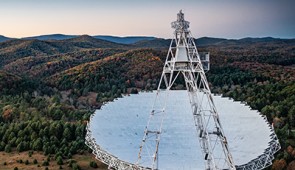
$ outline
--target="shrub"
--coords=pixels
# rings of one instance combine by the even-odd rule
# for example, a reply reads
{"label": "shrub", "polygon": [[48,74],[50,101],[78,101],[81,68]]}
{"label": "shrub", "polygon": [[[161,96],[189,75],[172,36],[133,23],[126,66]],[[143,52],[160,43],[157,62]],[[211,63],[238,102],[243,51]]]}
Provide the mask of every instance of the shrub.
{"label": "shrub", "polygon": [[58,156],[57,159],[57,164],[59,165],[63,165],[63,160],[61,156]]}
{"label": "shrub", "polygon": [[90,165],[90,167],[94,168],[98,168],[98,166],[96,162],[92,161],[91,161],[89,165]]}
{"label": "shrub", "polygon": [[81,169],[79,165],[75,163],[72,164],[72,169],[75,170],[80,170]]}
{"label": "shrub", "polygon": [[42,166],[48,166],[49,164],[49,162],[47,161],[43,161]]}
{"label": "shrub", "polygon": [[132,88],[131,90],[131,94],[138,94],[138,90],[136,88]]}
{"label": "shrub", "polygon": [[33,151],[29,151],[28,153],[29,157],[31,157],[33,153]]}
{"label": "shrub", "polygon": [[28,159],[27,161],[26,159],[25,164],[28,165],[29,163]]}

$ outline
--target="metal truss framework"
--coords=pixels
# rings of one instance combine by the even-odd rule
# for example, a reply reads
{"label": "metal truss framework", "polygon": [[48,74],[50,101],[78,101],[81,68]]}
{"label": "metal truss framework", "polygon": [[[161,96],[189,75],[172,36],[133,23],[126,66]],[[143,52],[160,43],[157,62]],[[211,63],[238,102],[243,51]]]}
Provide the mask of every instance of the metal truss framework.
{"label": "metal truss framework", "polygon": [[[131,163],[126,162],[119,159],[115,156],[109,153],[104,150],[97,144],[95,139],[92,135],[92,133],[90,129],[90,124],[88,123],[86,128],[87,134],[86,133],[85,143],[88,147],[92,149],[93,152],[92,152],[95,156],[95,158],[104,163],[107,165],[108,165],[108,169],[128,170],[147,170],[147,168],[140,167],[135,165]],[[90,123],[91,122],[94,115],[91,115],[90,119]]]}
{"label": "metal truss framework", "polygon": [[[150,170],[150,168],[141,167],[136,165],[119,159],[115,156],[107,152],[97,144],[94,138],[90,129],[90,124],[88,123],[86,127],[86,132],[87,132],[85,140],[85,144],[90,148],[91,148],[96,159],[108,165],[108,169],[129,170]],[[275,133],[274,132],[273,128],[267,121],[266,117],[263,114],[263,117],[269,126],[270,129],[272,133],[270,137],[271,137],[271,141],[269,143],[269,148],[265,149],[264,153],[246,164],[237,166],[236,167],[237,170],[258,170],[263,169],[271,165],[274,158],[274,154],[281,148],[279,142]],[[95,115],[91,115],[89,122],[92,122],[93,116]]]}
{"label": "metal truss framework", "polygon": [[[162,127],[166,112],[167,101],[169,98],[169,92],[179,75],[183,75],[191,106],[197,134],[204,160],[206,169],[231,169],[252,170],[261,169],[270,166],[276,152],[280,149],[280,145],[271,125],[269,125],[272,133],[271,140],[268,147],[263,154],[244,165],[235,166],[233,159],[229,151],[227,141],[220,122],[219,118],[205,74],[205,70],[209,70],[209,53],[198,53],[196,46],[189,30],[189,22],[185,21],[181,11],[179,12],[177,21],[173,22],[171,27],[175,28],[175,37],[171,42],[158,88],[156,97],[153,108],[150,114],[150,117],[144,132],[144,136],[141,145],[136,164],[126,162],[107,152],[97,144],[91,132],[89,122],[87,125],[86,143],[92,150],[97,159],[108,165],[109,169],[132,170],[158,169],[159,144],[162,131]],[[180,47],[185,47],[187,57],[186,61],[182,58],[178,56],[181,52]],[[165,99],[161,101],[159,95],[164,95]],[[90,122],[92,121],[93,115],[91,115]]]}
{"label": "metal truss framework", "polygon": [[274,131],[274,130],[273,126],[269,124],[265,115],[261,115],[265,121],[269,126],[271,133],[270,138],[271,140],[267,149],[265,149],[264,153],[259,156],[258,157],[243,165],[236,166],[236,169],[239,170],[258,170],[263,169],[271,165],[272,165],[272,161],[274,160],[274,154],[281,149],[281,147],[278,139]]}

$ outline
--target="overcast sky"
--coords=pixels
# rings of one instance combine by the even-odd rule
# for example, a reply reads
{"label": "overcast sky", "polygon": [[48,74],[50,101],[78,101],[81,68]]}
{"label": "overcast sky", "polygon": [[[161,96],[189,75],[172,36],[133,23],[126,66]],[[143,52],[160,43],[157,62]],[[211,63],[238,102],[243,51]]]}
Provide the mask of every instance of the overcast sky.
{"label": "overcast sky", "polygon": [[194,37],[203,37],[203,36],[227,38],[261,37],[270,36],[280,38],[295,38],[295,0],[189,0],[0,0],[0,35],[19,38],[22,37],[46,34],[53,34],[57,33],[77,35],[85,34],[92,35],[109,35],[122,36],[137,35],[154,36],[164,38],[171,38],[173,32],[170,23],[176,19],[176,15],[181,8],[185,15],[185,19],[191,23],[190,28]]}

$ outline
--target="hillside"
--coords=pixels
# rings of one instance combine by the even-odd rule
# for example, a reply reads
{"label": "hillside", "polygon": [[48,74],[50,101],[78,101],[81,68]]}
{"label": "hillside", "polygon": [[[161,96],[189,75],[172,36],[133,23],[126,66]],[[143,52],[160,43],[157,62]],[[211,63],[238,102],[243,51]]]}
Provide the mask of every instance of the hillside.
{"label": "hillside", "polygon": [[[116,36],[100,35],[96,35],[94,36],[90,36],[96,39],[104,40],[116,43],[123,44],[131,44],[135,43],[139,41],[146,40],[151,40],[155,39],[155,37],[145,36],[132,36],[120,37]],[[29,39],[46,40],[63,40],[79,37],[79,35],[73,35],[55,34],[51,34],[47,35],[44,35],[28,37],[24,37],[23,39]],[[0,37],[0,41],[1,43],[1,39]]]}
{"label": "hillside", "polygon": [[68,53],[77,52],[81,50],[87,49],[100,48],[122,48],[127,47],[126,45],[109,42],[110,41],[99,40],[86,35],[77,37],[65,40],[53,41],[48,41],[34,40],[36,39],[30,40],[21,40],[17,39],[0,43],[0,67],[18,59],[26,57],[43,56],[47,56],[59,54],[64,53]]}
{"label": "hillside", "polygon": [[7,95],[14,95],[19,94],[26,91],[32,91],[34,88],[35,84],[32,82],[19,76],[6,72],[0,70],[0,87],[1,91],[0,92],[0,96]]}
{"label": "hillside", "polygon": [[113,42],[117,43],[126,44],[133,44],[137,42],[147,40],[147,41],[155,39],[155,37],[139,36],[129,36],[125,37],[109,36],[98,35],[96,36],[92,36],[95,38],[104,40]]}
{"label": "hillside", "polygon": [[[216,46],[221,48],[230,47],[233,49],[237,49],[241,47],[252,46],[261,46],[265,48],[268,47],[278,45],[285,46],[285,45],[289,46],[295,44],[295,39],[281,39],[269,37],[261,38],[246,38],[235,40],[237,39],[226,39],[220,38],[204,37],[200,37],[202,38],[195,39],[195,42],[198,47],[207,47],[205,46],[211,47]],[[170,44],[171,40],[172,39],[168,39],[156,38],[157,39],[139,41],[135,43],[134,44],[135,47],[148,48],[168,48]]]}
{"label": "hillside", "polygon": [[56,47],[49,42],[42,41],[36,40],[20,40],[16,39],[18,40],[12,40],[0,43],[0,67],[13,61],[20,58],[30,56],[51,55],[63,52],[59,49],[61,48]]}
{"label": "hillside", "polygon": [[127,46],[125,45],[116,43],[104,40],[97,39],[93,37],[86,35],[81,35],[83,36],[75,37],[73,38],[60,41],[58,42],[64,43],[70,46],[74,46],[82,48],[122,48]]}
{"label": "hillside", "polygon": [[155,38],[157,39],[149,40],[145,40],[134,43],[133,45],[138,48],[167,48],[165,49],[169,48],[169,47],[171,40],[172,39],[167,39]]}
{"label": "hillside", "polygon": [[88,49],[75,52],[60,54],[50,55],[32,56],[16,59],[3,67],[3,70],[12,73],[20,75],[25,75],[29,77],[34,78],[33,77],[42,79],[43,78],[65,70],[83,63],[89,62],[101,59],[108,56],[126,51],[122,49],[107,49],[97,48],[99,49],[94,48],[89,50]]}
{"label": "hillside", "polygon": [[77,37],[76,35],[72,35],[56,34],[51,34],[47,35],[43,35],[37,36],[25,37],[22,39],[30,39],[45,40],[63,40]]}
{"label": "hillside", "polygon": [[71,90],[79,96],[84,95],[91,91],[99,94],[97,100],[102,102],[107,99],[120,96],[123,93],[128,93],[131,88],[151,90],[156,88],[163,64],[160,58],[156,55],[158,52],[151,50],[144,50],[132,50],[122,53],[117,54],[95,61],[82,64],[54,75],[48,78],[47,81],[50,85],[58,88],[62,90]]}
{"label": "hillside", "polygon": [[[131,44],[135,43],[139,41],[147,40],[151,40],[155,39],[155,37],[149,36],[131,36],[121,37],[117,36],[101,35],[97,35],[93,36],[90,36],[96,39],[104,40],[116,43],[123,44]],[[62,40],[70,39],[73,38],[81,36],[79,35],[74,35],[56,34],[49,34],[47,35],[42,35],[26,37],[21,38],[21,39],[28,40],[34,40],[32,39],[39,40],[47,41]],[[0,35],[0,42],[2,42],[13,39],[14,38],[11,38]]]}
{"label": "hillside", "polygon": [[13,39],[11,38],[0,35],[0,42],[2,42],[7,41]]}
{"label": "hillside", "polygon": [[212,45],[222,44],[221,43],[228,40],[226,39],[218,38],[206,37],[202,37],[197,39],[196,38],[196,42],[195,40],[197,46],[201,46]]}

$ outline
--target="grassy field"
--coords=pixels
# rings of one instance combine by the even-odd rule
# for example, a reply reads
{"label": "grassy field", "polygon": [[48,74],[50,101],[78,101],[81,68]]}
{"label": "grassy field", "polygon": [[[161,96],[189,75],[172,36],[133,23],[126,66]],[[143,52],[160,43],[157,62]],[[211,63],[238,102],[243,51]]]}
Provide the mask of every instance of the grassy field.
{"label": "grassy field", "polygon": [[[12,170],[16,167],[20,170],[35,170],[46,169],[46,167],[50,170],[56,170],[60,169],[60,165],[58,165],[56,159],[55,161],[54,156],[50,156],[49,159],[49,165],[47,166],[42,166],[42,163],[48,159],[48,156],[44,156],[42,152],[35,152],[30,156],[29,157],[29,152],[19,152],[21,153],[16,152],[8,153],[4,152],[0,152],[0,169],[3,170]],[[74,168],[69,166],[69,162],[72,160],[83,170],[106,170],[107,168],[108,167],[98,161],[95,160],[94,156],[90,153],[85,153],[82,155],[74,155],[71,160],[63,160],[63,165],[61,165],[62,169],[66,170],[70,170]],[[94,161],[98,164],[98,168],[93,168],[89,166],[90,161]],[[35,159],[37,160],[37,163],[33,164]],[[27,159],[29,161],[26,163]]]}

